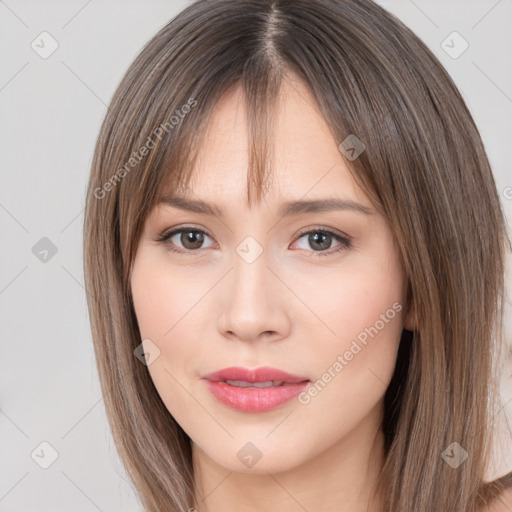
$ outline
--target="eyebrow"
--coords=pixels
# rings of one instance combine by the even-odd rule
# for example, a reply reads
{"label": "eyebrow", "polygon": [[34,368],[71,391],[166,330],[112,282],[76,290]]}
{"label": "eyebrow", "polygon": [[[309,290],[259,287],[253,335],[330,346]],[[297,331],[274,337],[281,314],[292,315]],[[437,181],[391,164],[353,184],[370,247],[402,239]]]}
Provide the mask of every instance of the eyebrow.
{"label": "eyebrow", "polygon": [[[315,213],[342,210],[351,211],[368,215],[372,215],[371,209],[359,203],[353,201],[336,198],[324,198],[326,199],[304,200],[298,200],[286,202],[282,204],[278,212],[280,218],[308,213]],[[201,214],[217,216],[224,219],[224,214],[221,208],[215,204],[211,204],[201,200],[195,200],[179,196],[167,195],[162,197],[159,203],[184,210]]]}

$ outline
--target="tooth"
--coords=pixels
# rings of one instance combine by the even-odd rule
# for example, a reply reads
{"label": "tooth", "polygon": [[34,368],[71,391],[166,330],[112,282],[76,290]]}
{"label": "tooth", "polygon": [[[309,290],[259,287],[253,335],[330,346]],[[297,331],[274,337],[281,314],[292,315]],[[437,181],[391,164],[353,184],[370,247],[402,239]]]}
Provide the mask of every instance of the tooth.
{"label": "tooth", "polygon": [[262,388],[279,386],[283,384],[283,382],[277,381],[256,382],[238,381],[226,380],[225,382],[230,385],[240,387],[253,387]]}

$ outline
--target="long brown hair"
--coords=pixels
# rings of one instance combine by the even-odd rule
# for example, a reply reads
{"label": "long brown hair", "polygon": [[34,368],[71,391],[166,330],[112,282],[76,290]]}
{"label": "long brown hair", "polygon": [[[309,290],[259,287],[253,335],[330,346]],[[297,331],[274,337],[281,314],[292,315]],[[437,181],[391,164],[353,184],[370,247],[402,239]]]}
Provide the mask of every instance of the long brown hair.
{"label": "long brown hair", "polygon": [[[490,499],[484,475],[489,459],[493,409],[499,397],[492,358],[502,339],[505,251],[510,250],[505,221],[489,162],[479,132],[454,82],[427,46],[395,17],[370,0],[199,0],[188,6],[149,41],[127,71],[113,97],[97,140],[87,192],[84,228],[84,271],[93,339],[106,410],[118,451],[147,511],[186,511],[193,505],[195,492],[190,440],[162,403],[146,368],[133,354],[141,341],[130,291],[130,272],[144,221],[166,187],[186,188],[209,117],[219,97],[237,84],[245,93],[249,135],[248,203],[261,199],[271,167],[271,137],[277,93],[289,70],[297,74],[311,90],[319,111],[340,143],[353,133],[367,146],[363,154],[346,164],[375,206],[388,220],[398,243],[408,281],[407,311],[414,309],[417,327],[414,332],[403,331],[395,373],[385,396],[384,430],[387,455],[380,482],[387,512],[475,511]],[[442,458],[443,451],[456,441],[468,454],[467,460],[455,469]]]}

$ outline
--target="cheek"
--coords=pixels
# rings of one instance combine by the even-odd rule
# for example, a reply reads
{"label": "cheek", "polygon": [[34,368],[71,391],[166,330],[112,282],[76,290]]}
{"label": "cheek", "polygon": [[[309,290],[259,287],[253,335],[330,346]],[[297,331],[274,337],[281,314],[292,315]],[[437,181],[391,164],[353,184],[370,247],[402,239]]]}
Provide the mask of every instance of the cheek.
{"label": "cheek", "polygon": [[160,345],[172,341],[177,331],[185,324],[189,323],[189,315],[206,291],[208,285],[200,286],[190,275],[189,271],[174,267],[164,258],[153,257],[151,250],[140,249],[132,271],[131,285],[134,307],[141,335],[144,338],[155,339]]}
{"label": "cheek", "polygon": [[[338,268],[309,275],[305,272],[295,274],[302,276],[295,284],[302,297],[307,297],[306,305],[316,315],[298,315],[292,320],[298,325],[304,325],[304,317],[313,318],[314,324],[309,324],[309,328],[317,331],[314,337],[317,343],[308,345],[306,360],[310,361],[316,373],[315,377],[320,380],[318,388],[324,398],[318,398],[318,404],[323,403],[326,407],[341,395],[356,408],[375,402],[382,396],[393,374],[397,352],[403,327],[404,315],[403,277],[401,267],[393,252],[382,250],[369,251],[367,256],[360,255],[356,258],[347,258]],[[323,391],[323,387],[328,387],[331,391]]]}
{"label": "cheek", "polygon": [[145,351],[152,351],[158,354],[147,368],[158,394],[169,411],[180,424],[188,424],[190,412],[197,405],[187,391],[190,383],[187,374],[193,368],[198,356],[198,348],[193,341],[199,335],[193,331],[198,319],[193,316],[197,312],[194,306],[205,293],[204,287],[191,286],[190,278],[177,271],[170,272],[171,266],[160,263],[141,251],[132,271],[131,285],[134,307],[142,340],[152,340],[143,342]]}
{"label": "cheek", "polygon": [[198,279],[198,272],[191,267],[179,267],[171,265],[166,259],[154,254],[158,251],[141,248],[139,252],[132,271],[131,286],[135,312],[142,340],[148,339],[157,346],[159,357],[147,368],[158,390],[167,389],[170,395],[179,388],[178,382],[184,384],[195,370],[199,356],[205,347],[205,326],[201,322],[205,312],[204,308],[209,299],[209,292],[219,278],[205,273],[202,279]]}
{"label": "cheek", "polygon": [[369,331],[375,335],[374,327],[385,337],[393,338],[401,333],[403,321],[403,279],[401,267],[393,254],[380,248],[363,254],[357,254],[343,260],[339,265],[313,269],[291,268],[283,271],[286,282],[292,282],[294,291],[306,308],[291,308],[292,320],[299,327],[307,323],[308,328],[318,329],[318,335],[314,338],[319,342],[324,341],[330,347],[337,345],[339,349],[343,349],[345,343],[359,336],[364,343],[365,333],[369,336]]}
{"label": "cheek", "polygon": [[373,345],[379,345],[382,340],[393,339],[401,333],[403,321],[403,299],[401,282],[396,275],[365,271],[360,273],[355,272],[343,280],[342,292],[338,292],[337,313],[332,313],[333,328],[339,341],[356,339],[363,345],[370,340],[374,340]]}

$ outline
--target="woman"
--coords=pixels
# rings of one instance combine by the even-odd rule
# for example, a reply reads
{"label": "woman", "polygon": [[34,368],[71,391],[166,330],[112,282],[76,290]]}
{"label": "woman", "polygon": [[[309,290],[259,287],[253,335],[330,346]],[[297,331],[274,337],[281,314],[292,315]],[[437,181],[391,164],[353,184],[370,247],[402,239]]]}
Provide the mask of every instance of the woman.
{"label": "woman", "polygon": [[84,233],[84,267],[93,337],[107,412],[117,447],[147,511],[291,510],[409,512],[498,510],[511,497],[512,475],[487,481],[492,427],[498,395],[494,355],[501,348],[505,253],[511,249],[493,177],[478,130],[453,81],[425,45],[397,19],[369,0],[211,0],[194,2],[169,23],[141,51],[117,89],[99,135],[88,188]]}

